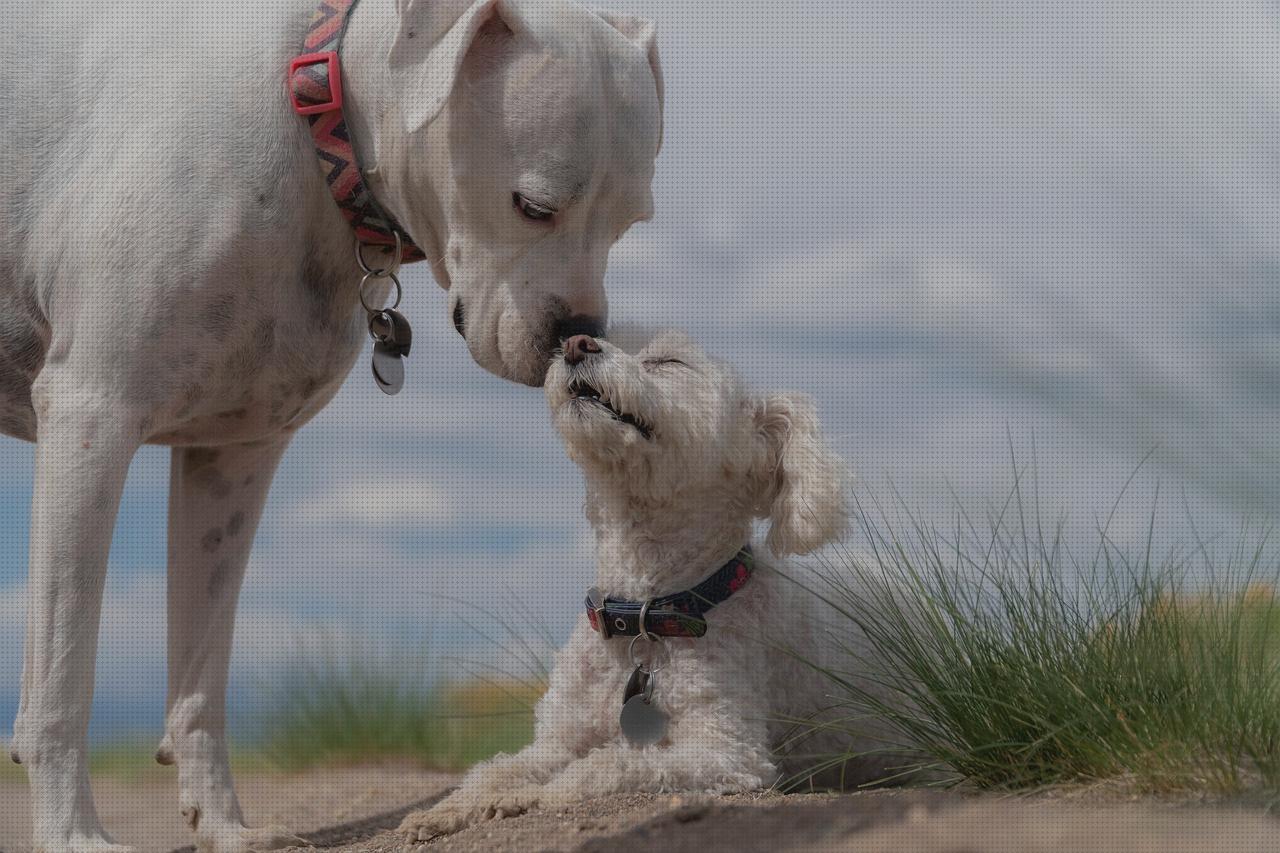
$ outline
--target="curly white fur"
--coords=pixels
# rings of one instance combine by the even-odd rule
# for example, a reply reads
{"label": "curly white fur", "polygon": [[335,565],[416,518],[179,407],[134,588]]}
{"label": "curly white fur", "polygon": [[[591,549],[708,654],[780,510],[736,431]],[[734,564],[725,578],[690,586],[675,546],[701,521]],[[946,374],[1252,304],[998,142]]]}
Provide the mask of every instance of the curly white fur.
{"label": "curly white fur", "polygon": [[[811,552],[840,535],[846,522],[844,463],[822,442],[813,405],[799,394],[750,394],[730,368],[708,356],[680,333],[667,332],[635,351],[607,342],[575,366],[560,358],[551,367],[545,387],[556,427],[587,480],[586,512],[596,536],[599,586],[608,596],[642,600],[690,588],[727,561],[749,538],[756,518],[769,520],[767,543],[774,555]],[[413,840],[426,840],[482,820],[519,814],[530,808],[619,792],[735,792],[770,787],[784,774],[804,769],[800,759],[778,758],[778,748],[795,719],[815,717],[827,705],[828,682],[794,654],[817,661],[838,653],[845,674],[863,641],[843,631],[839,653],[827,637],[818,599],[777,572],[781,565],[756,548],[756,573],[746,587],[709,612],[706,637],[662,640],[670,661],[658,675],[654,700],[670,719],[666,737],[656,745],[635,749],[620,734],[619,716],[625,683],[631,673],[627,638],[603,639],[589,628],[585,615],[556,659],[548,692],[538,705],[535,742],[519,754],[499,756],[472,769],[458,790],[430,810],[409,815],[401,829]],[[863,737],[805,741],[805,752],[862,751],[880,746],[882,733],[866,730]],[[883,764],[871,761],[850,768],[846,781],[882,772]],[[586,383],[599,392],[599,401],[573,395],[574,383]]]}

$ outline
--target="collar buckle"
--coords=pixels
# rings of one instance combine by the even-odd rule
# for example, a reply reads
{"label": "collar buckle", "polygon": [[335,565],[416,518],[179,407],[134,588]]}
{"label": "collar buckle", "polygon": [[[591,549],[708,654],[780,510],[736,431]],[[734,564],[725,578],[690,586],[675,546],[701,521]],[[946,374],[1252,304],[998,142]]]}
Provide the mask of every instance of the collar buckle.
{"label": "collar buckle", "polygon": [[658,598],[639,601],[608,599],[597,586],[588,591],[585,602],[590,627],[606,641],[612,637],[644,636],[652,640],[662,637],[702,637],[707,631],[706,613],[738,591],[751,577],[753,566],[751,546],[743,546],[731,560],[691,589]]}
{"label": "collar buckle", "polygon": [[289,95],[295,111],[301,115],[310,115],[342,109],[343,97],[340,62],[337,51],[323,51],[299,55],[290,62],[288,73]]}
{"label": "collar buckle", "polygon": [[588,618],[592,628],[600,634],[602,640],[609,640],[612,634],[607,618],[604,593],[597,587],[592,587],[588,590],[586,601]]}

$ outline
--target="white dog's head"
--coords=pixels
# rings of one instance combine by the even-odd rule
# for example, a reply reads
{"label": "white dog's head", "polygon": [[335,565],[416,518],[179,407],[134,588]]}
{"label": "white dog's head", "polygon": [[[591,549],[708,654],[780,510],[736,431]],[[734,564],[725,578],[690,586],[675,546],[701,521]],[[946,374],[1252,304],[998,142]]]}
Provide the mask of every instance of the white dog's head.
{"label": "white dog's head", "polygon": [[601,332],[608,314],[603,280],[610,248],[629,226],[652,215],[651,181],[661,138],[662,82],[651,24],[628,16],[594,11],[566,0],[397,0],[400,27],[388,56],[391,94],[378,110],[378,164],[384,180],[376,189],[431,258],[436,279],[450,292],[449,313],[477,363],[497,375],[529,384],[541,384],[550,354],[569,334]]}
{"label": "white dog's head", "polygon": [[681,332],[665,332],[638,348],[580,336],[569,339],[549,369],[544,389],[557,427],[573,460],[584,470],[592,487],[637,503],[671,505],[677,511],[713,504],[742,516],[729,522],[766,518],[770,521],[768,544],[775,553],[808,553],[840,535],[847,521],[845,463],[822,442],[813,403],[799,394],[750,394],[731,368],[707,355]]}

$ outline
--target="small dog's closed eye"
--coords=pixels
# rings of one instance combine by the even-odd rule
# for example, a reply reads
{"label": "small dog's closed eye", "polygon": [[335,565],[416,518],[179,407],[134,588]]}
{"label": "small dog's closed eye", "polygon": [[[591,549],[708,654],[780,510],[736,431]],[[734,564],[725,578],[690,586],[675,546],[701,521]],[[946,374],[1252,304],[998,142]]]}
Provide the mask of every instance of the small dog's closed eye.
{"label": "small dog's closed eye", "polygon": [[[840,536],[846,525],[846,465],[823,441],[813,403],[799,394],[750,392],[730,367],[708,356],[680,332],[668,332],[629,348],[604,340],[570,340],[548,371],[545,391],[555,426],[586,480],[585,508],[597,541],[596,585],[587,595],[586,612],[555,663],[548,692],[537,708],[537,738],[525,751],[477,765],[451,797],[405,823],[415,839],[446,833],[489,817],[612,793],[682,791],[721,793],[763,789],[806,766],[803,758],[777,754],[791,727],[780,721],[812,718],[826,706],[829,686],[814,668],[796,664],[794,653],[814,662],[823,659],[823,618],[817,598],[777,573],[782,555],[810,553]],[[873,749],[883,734],[868,729],[851,737],[845,724],[835,733],[805,739],[807,754],[838,754]],[[869,763],[832,769],[846,784],[877,778],[885,768]],[[849,669],[850,649],[866,648],[859,637],[841,636],[840,667]],[[749,545],[754,525],[761,519],[769,525],[764,547]]]}

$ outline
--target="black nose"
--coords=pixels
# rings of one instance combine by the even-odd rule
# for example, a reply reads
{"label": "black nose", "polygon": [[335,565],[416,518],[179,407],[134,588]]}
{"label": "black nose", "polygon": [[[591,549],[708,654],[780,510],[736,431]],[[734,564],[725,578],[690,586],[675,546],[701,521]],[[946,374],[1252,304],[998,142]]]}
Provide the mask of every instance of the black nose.
{"label": "black nose", "polygon": [[575,365],[583,361],[588,354],[601,352],[599,344],[593,337],[586,335],[573,335],[564,342],[564,360],[571,365]]}
{"label": "black nose", "polygon": [[465,334],[464,315],[462,303],[459,299],[455,304],[452,314],[452,322],[457,332],[465,338]]}
{"label": "black nose", "polygon": [[555,330],[557,342],[564,341],[576,335],[583,335],[591,337],[598,337],[602,335],[604,330],[604,320],[586,315],[573,315],[564,318],[556,323]]}

